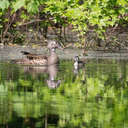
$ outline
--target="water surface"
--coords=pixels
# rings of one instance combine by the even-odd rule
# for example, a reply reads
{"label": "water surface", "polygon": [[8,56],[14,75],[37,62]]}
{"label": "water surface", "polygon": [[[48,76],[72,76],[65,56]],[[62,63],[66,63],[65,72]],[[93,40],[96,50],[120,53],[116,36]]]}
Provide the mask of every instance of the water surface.
{"label": "water surface", "polygon": [[58,66],[45,67],[29,66],[22,66],[13,64],[5,63],[0,63],[0,127],[7,128],[124,128],[128,127],[128,67],[127,60],[107,60],[88,60],[86,64],[78,70],[74,70],[73,63],[72,61],[66,61],[62,60]]}

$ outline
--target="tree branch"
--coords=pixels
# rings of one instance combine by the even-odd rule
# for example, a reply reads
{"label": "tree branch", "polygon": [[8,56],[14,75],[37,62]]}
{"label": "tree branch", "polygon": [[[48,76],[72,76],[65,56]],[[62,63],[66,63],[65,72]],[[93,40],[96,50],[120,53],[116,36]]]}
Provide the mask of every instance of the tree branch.
{"label": "tree branch", "polygon": [[40,22],[44,20],[37,19],[35,20],[33,20],[29,22],[19,25],[17,26],[22,26],[34,23],[35,22]]}

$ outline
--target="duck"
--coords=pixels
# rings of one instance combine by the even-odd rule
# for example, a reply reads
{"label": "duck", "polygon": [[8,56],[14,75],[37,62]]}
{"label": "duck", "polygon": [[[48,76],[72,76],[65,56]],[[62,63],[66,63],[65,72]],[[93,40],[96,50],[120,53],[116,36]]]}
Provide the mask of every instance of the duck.
{"label": "duck", "polygon": [[74,59],[74,70],[79,70],[79,68],[82,68],[85,64],[85,62],[80,60],[79,57],[80,56],[75,56]]}
{"label": "duck", "polygon": [[59,59],[56,53],[56,48],[60,48],[59,44],[55,43],[57,42],[53,40],[49,40],[51,41],[48,41],[48,45],[47,48],[49,49],[50,53],[50,55],[48,56],[46,56],[38,54],[33,54],[29,52],[25,51],[21,51],[21,52],[25,57],[24,59],[20,59],[15,61],[16,64],[29,65],[50,65],[57,64],[59,61]]}

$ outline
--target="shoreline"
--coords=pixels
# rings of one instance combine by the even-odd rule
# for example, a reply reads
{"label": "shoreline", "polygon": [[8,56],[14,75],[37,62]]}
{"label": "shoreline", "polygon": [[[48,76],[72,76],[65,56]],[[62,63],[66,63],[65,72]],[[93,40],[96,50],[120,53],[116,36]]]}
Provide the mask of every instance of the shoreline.
{"label": "shoreline", "polygon": [[[67,48],[63,50],[57,49],[56,52],[58,55],[60,59],[73,59],[75,55],[76,56],[80,56],[81,59],[128,59],[128,51],[126,50],[122,50],[117,52],[116,50],[116,52],[104,51],[100,50],[94,51],[88,51],[86,52],[86,56],[83,55],[83,49],[73,48]],[[26,51],[36,54],[48,55],[48,51],[46,47],[40,47],[36,48],[21,46],[3,46],[5,47],[0,47],[0,61],[12,60],[24,58],[24,55],[22,55],[21,51]]]}

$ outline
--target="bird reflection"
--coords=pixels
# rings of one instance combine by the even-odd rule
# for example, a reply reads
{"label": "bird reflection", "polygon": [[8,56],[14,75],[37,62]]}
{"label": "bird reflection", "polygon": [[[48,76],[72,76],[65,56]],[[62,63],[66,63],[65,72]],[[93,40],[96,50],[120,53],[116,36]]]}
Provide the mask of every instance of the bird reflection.
{"label": "bird reflection", "polygon": [[58,87],[60,85],[61,81],[62,80],[56,80],[56,78],[58,71],[58,66],[56,65],[51,65],[49,66],[24,66],[24,71],[27,73],[31,73],[31,75],[35,75],[45,73],[47,73],[49,77],[48,78],[46,81],[49,88],[53,89]]}
{"label": "bird reflection", "polygon": [[48,69],[49,79],[47,81],[48,87],[51,88],[56,88],[60,85],[61,81],[62,80],[55,80],[57,75],[58,70],[57,65],[50,65],[49,67],[48,65]]}

